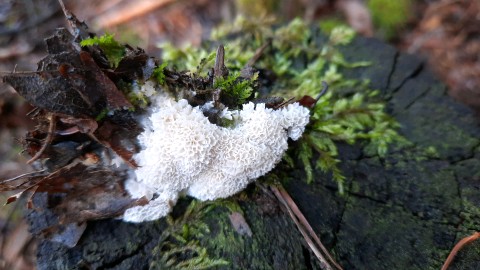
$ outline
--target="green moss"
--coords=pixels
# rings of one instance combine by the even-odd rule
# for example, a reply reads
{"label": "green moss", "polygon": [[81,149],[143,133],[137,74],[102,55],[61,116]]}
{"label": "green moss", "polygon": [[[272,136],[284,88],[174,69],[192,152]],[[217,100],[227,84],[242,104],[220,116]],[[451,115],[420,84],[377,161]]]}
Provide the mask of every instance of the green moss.
{"label": "green moss", "polygon": [[182,48],[175,46],[170,43],[165,43],[159,46],[162,50],[162,57],[163,61],[169,63],[168,67],[181,71],[187,71],[192,74],[196,74],[199,76],[206,76],[207,72],[206,67],[213,66],[214,61],[216,55],[214,50],[207,51],[206,49],[202,49],[198,48],[188,45]]}
{"label": "green moss", "polygon": [[225,24],[218,27],[212,30],[211,37],[212,40],[221,40],[228,36],[228,35],[238,33],[247,34],[254,38],[250,40],[252,46],[256,46],[257,47],[261,46],[260,42],[264,41],[265,39],[273,34],[272,25],[276,22],[275,18],[269,16],[251,17],[246,17],[242,15],[238,15],[233,24]]}
{"label": "green moss", "polygon": [[97,122],[103,120],[108,114],[109,110],[106,108],[104,109],[97,115],[95,119]]}
{"label": "green moss", "polygon": [[145,93],[141,91],[141,86],[137,81],[133,81],[129,83],[122,81],[118,81],[117,84],[118,89],[122,91],[129,102],[133,105],[132,110],[134,110],[137,108],[145,108],[148,106],[149,100]]}
{"label": "green moss", "polygon": [[480,208],[476,205],[474,205],[471,201],[467,199],[463,199],[462,203],[463,207],[463,209],[461,213],[461,217],[463,221],[462,224],[462,228],[466,231],[463,233],[468,233],[467,230],[471,230],[478,227],[478,222],[480,219]]}
{"label": "green moss", "polygon": [[[433,222],[421,222],[413,215],[400,207],[391,207],[387,209],[380,207],[369,201],[356,198],[352,198],[345,209],[344,222],[350,226],[338,233],[338,244],[337,248],[339,255],[345,260],[342,266],[346,269],[367,267],[371,269],[413,269],[417,270],[430,269],[439,269],[441,265],[441,258],[449,251],[435,247],[435,236],[439,228],[446,231],[454,229],[447,225],[439,225]],[[367,258],[377,258],[366,264]],[[362,247],[362,253],[355,249],[360,246]]]}
{"label": "green moss", "polygon": [[[282,96],[295,96],[299,98],[305,95],[316,97],[320,92],[326,81],[330,86],[329,92],[319,99],[312,113],[311,121],[298,145],[292,147],[288,156],[300,160],[305,169],[308,183],[313,181],[313,166],[325,172],[331,172],[342,193],[345,177],[337,165],[341,162],[338,157],[337,142],[344,142],[352,144],[362,140],[366,146],[366,152],[372,155],[385,156],[391,143],[404,141],[396,131],[399,127],[396,121],[385,113],[385,104],[377,96],[378,92],[370,89],[368,81],[346,80],[342,74],[345,70],[368,66],[368,61],[347,62],[340,51],[342,47],[350,43],[355,36],[355,31],[345,26],[334,27],[323,45],[319,46],[312,28],[299,19],[295,19],[287,25],[271,30],[266,21],[259,27],[254,28],[243,18],[239,18],[234,25],[224,27],[222,31],[215,32],[216,41],[227,45],[225,58],[227,67],[235,71],[226,78],[219,78],[213,88],[221,88],[223,93],[235,99],[235,104],[241,104],[251,99],[254,88],[252,81],[239,79],[239,71],[248,61],[258,48],[266,43],[271,41],[271,49],[258,60],[254,67],[273,71],[277,76],[271,95]],[[185,67],[204,67],[206,62],[212,61],[214,56],[203,48],[196,49],[189,47],[187,51],[180,51],[176,48],[168,48],[164,49],[164,59],[171,60],[174,66],[181,65]],[[236,39],[226,38],[229,34],[227,30],[240,32],[244,34]],[[188,61],[191,54],[199,56],[206,60],[194,62]],[[343,89],[349,89],[347,93],[340,92]],[[303,63],[299,65],[300,58]]]}
{"label": "green moss", "polygon": [[209,232],[209,227],[201,219],[214,208],[216,207],[216,204],[211,202],[201,202],[192,200],[183,214],[175,218],[171,216],[167,216],[168,228],[161,234],[159,243],[152,252],[154,259],[149,269],[207,269],[215,267],[228,265],[230,263],[223,259],[214,259],[209,256],[206,248],[202,247],[197,239]]}
{"label": "green moss", "polygon": [[214,84],[214,89],[222,89],[222,95],[227,95],[229,98],[234,100],[236,104],[240,105],[245,103],[250,96],[252,95],[253,91],[252,85],[258,76],[258,72],[252,79],[239,79],[240,73],[235,72],[224,78],[217,78]]}
{"label": "green moss", "polygon": [[132,47],[138,47],[143,48],[147,46],[148,46],[147,41],[143,40],[139,32],[138,32],[132,28],[126,25],[119,25],[115,30],[115,39],[120,43],[124,44],[128,44]]}
{"label": "green moss", "polygon": [[343,20],[339,18],[334,17],[330,18],[324,19],[319,22],[319,26],[323,33],[330,35],[333,29],[340,26],[347,26],[347,25],[344,20]]}
{"label": "green moss", "polygon": [[[216,257],[221,257],[231,262],[231,264],[221,269],[304,269],[305,259],[301,257],[301,254],[293,254],[292,250],[302,249],[302,237],[297,231],[293,222],[285,215],[281,212],[262,216],[258,208],[258,203],[253,202],[252,197],[248,197],[241,205],[245,213],[243,214],[249,226],[253,233],[252,236],[242,235],[235,230],[228,216],[230,210],[220,207],[216,208],[205,216],[203,221],[207,223],[211,231],[200,238],[201,245],[207,248],[212,255]],[[298,238],[292,238],[291,233],[298,234]],[[278,247],[273,250],[271,246]],[[286,231],[290,232],[287,234],[283,233]]]}
{"label": "green moss", "polygon": [[334,46],[339,45],[346,45],[350,43],[353,39],[355,37],[355,33],[354,30],[347,26],[343,25],[344,26],[338,26],[333,28],[330,33],[330,45]]}
{"label": "green moss", "polygon": [[371,155],[386,156],[388,145],[394,142],[399,142],[405,140],[395,131],[399,126],[396,122],[384,112],[384,104],[376,102],[366,102],[367,96],[363,93],[357,93],[350,97],[342,98],[335,100],[332,97],[333,93],[329,93],[320,99],[313,111],[311,121],[299,143],[300,147],[293,150],[305,166],[308,182],[312,181],[312,167],[308,165],[307,160],[313,159],[312,149],[320,154],[316,162],[316,168],[326,172],[332,172],[332,176],[338,183],[340,192],[343,192],[343,183],[345,179],[344,175],[338,167],[339,162],[337,146],[336,142],[344,142],[352,144],[360,140],[366,143],[365,151]]}
{"label": "green moss", "polygon": [[166,61],[165,63],[164,61],[161,65],[156,67],[153,72],[152,76],[157,82],[157,83],[161,85],[165,83],[165,77],[164,70],[167,65]]}
{"label": "green moss", "polygon": [[91,46],[98,45],[102,50],[109,61],[112,65],[113,68],[117,67],[119,63],[125,54],[125,47],[123,46],[115,40],[113,34],[106,33],[102,36],[98,37],[94,37],[82,40],[80,43],[81,47],[87,46]]}
{"label": "green moss", "polygon": [[389,39],[395,36],[397,31],[403,27],[409,20],[412,8],[412,0],[397,0],[393,1],[389,0],[369,0],[367,4],[372,16],[373,22],[378,29],[382,32],[385,38]]}

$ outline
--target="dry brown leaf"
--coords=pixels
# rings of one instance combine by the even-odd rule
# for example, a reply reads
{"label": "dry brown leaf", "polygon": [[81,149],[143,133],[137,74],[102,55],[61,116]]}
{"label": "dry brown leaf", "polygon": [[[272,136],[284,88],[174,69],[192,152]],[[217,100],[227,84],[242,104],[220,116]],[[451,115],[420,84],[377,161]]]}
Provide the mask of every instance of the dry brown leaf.
{"label": "dry brown leaf", "polygon": [[230,221],[235,231],[241,235],[245,235],[249,237],[252,237],[252,232],[249,226],[244,217],[241,213],[237,212],[232,212],[229,216]]}

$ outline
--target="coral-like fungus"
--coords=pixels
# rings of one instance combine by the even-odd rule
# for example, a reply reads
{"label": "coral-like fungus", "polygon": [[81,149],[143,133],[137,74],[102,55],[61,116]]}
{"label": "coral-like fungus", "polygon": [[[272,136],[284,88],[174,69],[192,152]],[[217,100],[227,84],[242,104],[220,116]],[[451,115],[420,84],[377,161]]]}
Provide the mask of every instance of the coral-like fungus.
{"label": "coral-like fungus", "polygon": [[177,201],[180,192],[185,192],[191,196],[201,200],[211,200],[230,196],[242,190],[251,182],[270,171],[281,159],[288,146],[287,141],[289,137],[295,141],[300,138],[309,120],[310,110],[295,103],[278,110],[266,108],[264,104],[247,103],[243,106],[243,110],[235,111],[227,116],[233,116],[235,123],[232,127],[221,127],[209,122],[208,118],[204,116],[200,107],[192,107],[186,100],[174,101],[168,97],[157,98],[153,111],[144,125],[145,131],[140,135],[139,140],[143,150],[134,157],[140,166],[135,172],[135,176],[126,181],[126,188],[133,198],[147,197],[150,201],[147,205],[130,208],[125,212],[123,220],[133,222],[140,222],[158,219],[166,215]]}

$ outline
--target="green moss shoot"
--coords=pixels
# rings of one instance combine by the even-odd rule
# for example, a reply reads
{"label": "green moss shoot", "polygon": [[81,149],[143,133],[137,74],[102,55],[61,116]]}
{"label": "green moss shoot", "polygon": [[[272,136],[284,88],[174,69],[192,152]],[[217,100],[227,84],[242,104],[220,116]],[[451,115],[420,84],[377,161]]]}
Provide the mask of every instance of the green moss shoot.
{"label": "green moss shoot", "polygon": [[257,78],[258,74],[251,80],[245,79],[240,79],[239,77],[240,73],[234,72],[233,74],[229,75],[225,78],[218,78],[214,84],[214,88],[218,89],[218,88],[222,90],[222,94],[228,95],[231,98],[235,99],[235,103],[240,105],[245,103],[252,94],[253,90],[252,85],[255,79]]}
{"label": "green moss shoot", "polygon": [[125,47],[123,46],[114,39],[114,35],[107,33],[99,37],[94,37],[82,40],[80,43],[81,47],[98,45],[105,55],[109,61],[113,68],[117,67],[119,63],[125,54]]}
{"label": "green moss shoot", "polygon": [[98,122],[104,119],[108,114],[109,110],[106,108],[104,109],[96,116],[95,120]]}
{"label": "green moss shoot", "polygon": [[156,67],[153,72],[152,77],[156,80],[158,84],[163,85],[165,82],[165,77],[164,70],[167,65],[166,61],[165,63],[164,61],[161,65]]}

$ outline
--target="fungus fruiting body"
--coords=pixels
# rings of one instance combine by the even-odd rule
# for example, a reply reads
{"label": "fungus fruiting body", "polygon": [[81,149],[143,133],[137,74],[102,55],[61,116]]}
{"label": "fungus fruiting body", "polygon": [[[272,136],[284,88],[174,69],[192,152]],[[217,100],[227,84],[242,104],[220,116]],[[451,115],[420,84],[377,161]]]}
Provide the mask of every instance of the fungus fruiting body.
{"label": "fungus fruiting body", "polygon": [[296,102],[278,110],[266,108],[264,104],[247,103],[243,105],[244,109],[222,114],[233,119],[235,124],[231,127],[223,127],[210,123],[203,113],[201,107],[193,107],[185,100],[176,101],[167,97],[156,98],[154,109],[144,124],[144,132],[138,137],[142,150],[134,157],[140,167],[135,171],[135,176],[125,183],[126,188],[133,198],[145,197],[151,200],[147,205],[132,207],[125,212],[123,220],[133,222],[140,222],[154,220],[164,216],[169,212],[182,192],[201,200],[211,200],[230,196],[244,189],[250,182],[272,170],[281,159],[288,146],[287,139],[296,140],[300,138],[309,120],[309,110]]}

